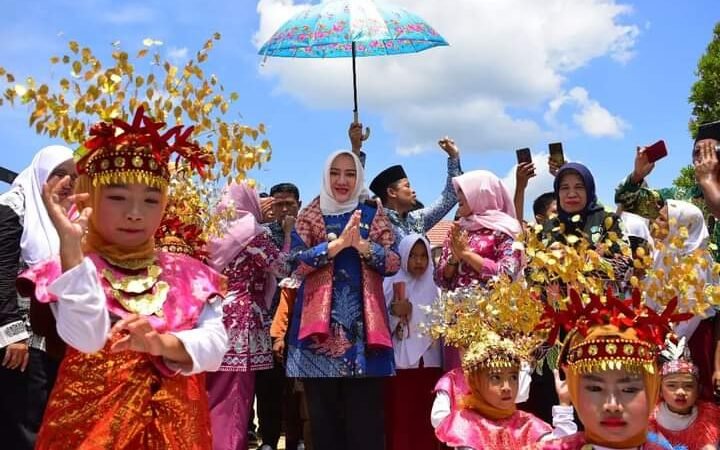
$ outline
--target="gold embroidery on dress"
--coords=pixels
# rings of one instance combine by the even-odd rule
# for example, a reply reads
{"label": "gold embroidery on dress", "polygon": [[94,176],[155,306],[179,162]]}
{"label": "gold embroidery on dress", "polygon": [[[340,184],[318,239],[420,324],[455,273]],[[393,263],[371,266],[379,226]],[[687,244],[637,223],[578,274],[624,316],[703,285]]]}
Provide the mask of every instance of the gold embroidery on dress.
{"label": "gold embroidery on dress", "polygon": [[111,289],[113,296],[127,311],[145,316],[154,315],[159,317],[163,317],[163,312],[162,308],[169,291],[169,285],[164,281],[160,281],[155,284],[153,292],[138,295],[128,296],[116,289]]}
{"label": "gold embroidery on dress", "polygon": [[157,282],[159,277],[162,272],[162,268],[156,265],[153,265],[147,268],[147,274],[141,275],[125,275],[120,278],[115,277],[114,273],[109,269],[103,269],[102,274],[114,290],[119,290],[131,294],[141,294],[151,289]]}
{"label": "gold embroidery on dress", "polygon": [[170,288],[167,282],[158,280],[162,272],[162,268],[156,265],[150,265],[145,274],[131,275],[116,275],[113,271],[107,268],[102,270],[102,276],[108,282],[113,297],[125,309],[129,312],[146,316],[153,315],[163,317],[163,305],[166,299]]}

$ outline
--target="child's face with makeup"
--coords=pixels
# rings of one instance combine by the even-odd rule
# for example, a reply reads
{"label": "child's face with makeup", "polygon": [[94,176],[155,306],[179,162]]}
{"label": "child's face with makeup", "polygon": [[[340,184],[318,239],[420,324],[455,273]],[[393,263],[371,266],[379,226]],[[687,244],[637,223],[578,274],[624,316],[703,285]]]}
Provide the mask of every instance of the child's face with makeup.
{"label": "child's face with makeup", "polygon": [[100,197],[97,208],[93,213],[95,217],[94,222],[99,232],[104,239],[113,244],[130,247],[139,245],[152,238],[162,219],[164,210],[163,196],[160,189],[141,184],[135,183],[131,184],[117,184],[102,186],[99,193]]}
{"label": "child's face with makeup", "polygon": [[686,373],[678,373],[665,376],[662,381],[661,390],[661,394],[663,399],[671,411],[680,414],[689,414],[696,402],[698,397],[698,383],[696,379],[692,374]]}
{"label": "child's face with makeup", "polygon": [[622,442],[640,434],[647,428],[650,410],[643,380],[641,376],[624,370],[611,370],[582,375],[579,381],[577,412],[582,422],[587,430],[612,442]]}

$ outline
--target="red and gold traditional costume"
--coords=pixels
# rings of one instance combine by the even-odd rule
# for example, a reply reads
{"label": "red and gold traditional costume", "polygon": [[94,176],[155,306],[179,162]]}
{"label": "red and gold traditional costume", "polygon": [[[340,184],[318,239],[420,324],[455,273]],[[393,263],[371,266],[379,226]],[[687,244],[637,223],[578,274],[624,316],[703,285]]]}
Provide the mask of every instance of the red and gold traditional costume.
{"label": "red and gold traditional costume", "polygon": [[[691,314],[674,314],[677,299],[670,302],[661,316],[641,302],[641,294],[635,290],[632,298],[623,300],[616,297],[610,289],[605,296],[580,294],[571,290],[566,307],[559,312],[548,305],[544,317],[546,326],[551,329],[549,335],[556,338],[561,327],[569,331],[559,361],[564,367],[569,392],[574,404],[578,402],[582,375],[622,370],[639,375],[642,380],[648,404],[655,405],[660,387],[660,376],[656,361],[660,346],[669,332],[671,323],[687,319]],[[527,448],[547,450],[633,449],[673,449],[663,436],[644,430],[622,442],[616,442],[591,430],[536,445]]]}
{"label": "red and gold traditional costume", "polygon": [[[650,428],[665,436],[673,445],[691,450],[703,450],[708,446],[717,446],[720,442],[720,408],[709,402],[698,400],[688,414],[680,414],[672,411],[664,401],[660,402],[656,408],[650,422]],[[692,376],[699,387],[699,370],[690,357],[689,348],[685,346],[685,339],[681,338],[677,344],[669,340],[661,354],[665,359],[661,373],[663,378],[676,374],[688,374]]]}
{"label": "red and gold traditional costume", "polygon": [[[23,275],[21,284],[38,302],[50,304],[57,321],[57,332],[68,345],[37,441],[37,449],[70,448],[97,449],[210,449],[212,443],[207,399],[202,372],[217,369],[226,350],[227,338],[223,325],[220,297],[224,293],[225,281],[221,275],[190,256],[156,250],[153,238],[135,248],[108,243],[97,231],[97,222],[103,218],[92,215],[83,247],[86,256],[81,264],[63,273],[58,260],[46,261]],[[162,125],[145,116],[141,106],[131,125],[119,120],[95,125],[85,146],[88,151],[78,163],[78,191],[90,193],[88,202],[79,207],[98,205],[101,185],[137,183],[159,188],[165,203],[169,175],[168,162],[171,153],[177,152],[198,168],[205,164],[204,154],[197,145],[188,140],[192,127],[184,132],[178,126],[160,136]],[[156,332],[172,334],[180,340],[192,361],[190,368],[156,356],[136,351],[110,352],[112,341],[107,338],[110,325],[132,314],[144,315]]]}

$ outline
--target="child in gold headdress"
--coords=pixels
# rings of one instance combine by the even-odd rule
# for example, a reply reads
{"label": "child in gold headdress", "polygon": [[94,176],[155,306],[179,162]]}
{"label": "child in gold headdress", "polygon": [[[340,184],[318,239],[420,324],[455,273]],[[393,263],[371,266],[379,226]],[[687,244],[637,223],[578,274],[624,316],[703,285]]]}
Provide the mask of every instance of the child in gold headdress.
{"label": "child in gold headdress", "polygon": [[676,303],[669,305],[663,314],[659,315],[640,302],[640,294],[636,291],[632,300],[619,300],[609,290],[606,298],[593,295],[583,301],[579,294],[572,292],[569,309],[558,312],[548,311],[546,318],[557,328],[564,326],[570,330],[560,360],[564,368],[572,401],[585,428],[585,432],[528,447],[546,450],[655,449],[673,449],[663,436],[648,431],[649,417],[658,397],[660,376],[656,361],[658,354],[658,345],[662,343],[665,335],[670,329],[670,323],[686,319],[688,314],[673,314]]}
{"label": "child in gold headdress", "polygon": [[524,281],[502,276],[492,282],[492,286],[461,290],[444,294],[442,299],[432,306],[425,326],[433,337],[443,337],[446,343],[466,349],[462,357],[462,368],[451,370],[435,386],[436,397],[431,416],[437,438],[452,448],[471,449],[516,449],[543,439],[573,434],[577,429],[573,420],[573,412],[564,383],[556,375],[556,387],[561,404],[553,408],[553,427],[532,414],[516,409],[521,383],[521,363],[531,364],[536,349],[543,341],[543,335],[534,332],[542,317],[542,304],[534,294],[529,294]]}
{"label": "child in gold headdress", "polygon": [[78,162],[77,192],[70,200],[78,205],[80,215],[74,220],[67,219],[67,204],[59,202],[58,193],[69,180],[65,179],[45,186],[43,196],[50,216],[60,236],[60,258],[42,263],[22,275],[21,284],[40,302],[50,304],[57,321],[57,332],[68,345],[38,438],[37,448],[212,448],[206,391],[201,378],[187,376],[217,369],[226,350],[227,336],[223,326],[220,297],[224,290],[224,277],[190,256],[156,250],[154,236],[160,224],[167,201],[168,164],[171,153],[180,153],[195,169],[207,163],[199,147],[187,139],[193,129],[182,132],[179,126],[160,135],[163,124],[150,120],[140,106],[131,125],[118,119],[94,125],[84,146],[88,151]]}
{"label": "child in gold headdress", "polygon": [[482,338],[473,343],[463,357],[462,369],[451,370],[436,385],[436,398],[431,418],[438,438],[452,448],[471,449],[514,449],[544,439],[572,434],[577,431],[567,393],[558,378],[558,394],[562,403],[553,408],[553,427],[529,413],[517,410],[515,402],[518,391],[521,360],[529,358],[516,343],[489,330]]}

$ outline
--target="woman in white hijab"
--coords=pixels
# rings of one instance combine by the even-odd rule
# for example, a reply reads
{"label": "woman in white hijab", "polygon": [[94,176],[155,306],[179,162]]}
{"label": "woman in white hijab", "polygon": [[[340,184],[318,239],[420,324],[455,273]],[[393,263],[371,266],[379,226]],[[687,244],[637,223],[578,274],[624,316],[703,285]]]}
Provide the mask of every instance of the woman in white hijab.
{"label": "woman in white hijab", "polygon": [[294,307],[290,324],[287,363],[287,376],[302,378],[308,405],[314,448],[318,450],[380,450],[384,449],[383,394],[384,377],[394,374],[394,359],[382,284],[383,277],[393,275],[399,269],[399,259],[393,243],[394,237],[390,222],[375,202],[365,202],[364,172],[359,160],[352,152],[342,151],[330,155],[323,170],[321,194],[299,213],[292,236],[292,253],[297,264],[295,276],[302,280]]}
{"label": "woman in white hijab", "polygon": [[[713,271],[714,260],[708,249],[709,235],[702,211],[696,206],[688,202],[675,200],[668,200],[655,220],[653,230],[656,246],[654,267],[670,270],[670,266],[677,264],[686,256],[693,254],[698,258],[704,260],[704,264],[694,264],[697,277],[709,285],[717,285],[719,280]],[[691,319],[677,324],[674,330],[677,335],[686,338],[693,359],[700,371],[701,399],[713,401],[713,376],[715,345],[713,337],[713,324],[716,311],[709,307],[702,316],[696,316]],[[672,239],[686,233],[687,237],[683,239],[683,247],[676,249],[669,244]],[[693,292],[690,288],[684,298],[678,299],[692,305],[695,300]]]}
{"label": "woman in white hijab", "polygon": [[[43,185],[51,178],[69,176],[72,182],[77,176],[71,150],[62,146],[50,146],[42,149],[35,155],[30,165],[16,177],[10,190],[0,195],[0,394],[3,400],[0,404],[0,433],[5,448],[22,449],[32,449],[42,418],[46,402],[54,380],[58,362],[47,356],[43,337],[32,334],[26,326],[29,307],[29,299],[19,299],[16,289],[16,277],[21,270],[59,253],[59,238],[50,220],[41,197]],[[62,194],[66,196],[72,193],[70,187]]]}

